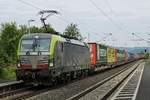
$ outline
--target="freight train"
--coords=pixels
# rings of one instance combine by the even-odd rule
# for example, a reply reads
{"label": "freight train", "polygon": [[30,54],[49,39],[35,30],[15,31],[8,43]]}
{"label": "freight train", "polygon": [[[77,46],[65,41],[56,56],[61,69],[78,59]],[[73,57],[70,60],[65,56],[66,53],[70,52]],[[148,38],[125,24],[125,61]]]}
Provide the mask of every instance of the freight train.
{"label": "freight train", "polygon": [[54,83],[58,81],[67,81],[73,78],[81,77],[82,75],[86,75],[93,72],[98,68],[102,67],[103,66],[108,66],[113,67],[117,65],[123,64],[133,60],[138,59],[143,57],[142,55],[136,56],[134,56],[134,54],[126,52],[125,50],[121,50],[111,47],[106,46],[96,43],[85,43],[75,39],[67,38],[64,37],[59,35],[44,33],[35,33],[33,34],[29,34],[23,35],[21,39],[20,40],[17,53],[18,59],[16,72],[16,76],[17,80],[22,80],[26,82],[32,82],[40,84],[49,83]]}

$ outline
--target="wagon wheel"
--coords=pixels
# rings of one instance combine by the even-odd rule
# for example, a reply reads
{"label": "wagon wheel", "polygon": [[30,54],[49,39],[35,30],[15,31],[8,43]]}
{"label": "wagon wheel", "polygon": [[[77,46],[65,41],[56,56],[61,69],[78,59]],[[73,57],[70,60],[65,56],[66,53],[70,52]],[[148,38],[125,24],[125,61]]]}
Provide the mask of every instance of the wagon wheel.
{"label": "wagon wheel", "polygon": [[59,78],[55,77],[53,78],[52,79],[52,83],[54,86],[58,84],[58,79]]}
{"label": "wagon wheel", "polygon": [[71,81],[71,75],[72,74],[68,73],[66,74],[65,75],[65,81],[66,83]]}

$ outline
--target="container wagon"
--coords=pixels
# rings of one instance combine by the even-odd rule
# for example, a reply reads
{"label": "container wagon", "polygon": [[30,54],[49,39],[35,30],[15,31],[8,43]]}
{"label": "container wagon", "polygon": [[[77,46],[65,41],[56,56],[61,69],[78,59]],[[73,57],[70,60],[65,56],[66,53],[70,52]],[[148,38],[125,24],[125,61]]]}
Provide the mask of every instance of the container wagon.
{"label": "container wagon", "polygon": [[90,58],[91,66],[93,66],[93,68],[99,67],[107,65],[107,49],[108,47],[104,45],[96,43],[87,43],[89,44],[90,52]]}

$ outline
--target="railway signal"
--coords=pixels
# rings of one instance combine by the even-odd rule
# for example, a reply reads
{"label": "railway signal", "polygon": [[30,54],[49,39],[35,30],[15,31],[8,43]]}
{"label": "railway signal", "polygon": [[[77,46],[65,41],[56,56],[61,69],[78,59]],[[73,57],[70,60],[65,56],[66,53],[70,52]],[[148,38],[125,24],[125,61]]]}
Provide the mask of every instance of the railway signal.
{"label": "railway signal", "polygon": [[146,48],[145,51],[146,52],[147,52]]}

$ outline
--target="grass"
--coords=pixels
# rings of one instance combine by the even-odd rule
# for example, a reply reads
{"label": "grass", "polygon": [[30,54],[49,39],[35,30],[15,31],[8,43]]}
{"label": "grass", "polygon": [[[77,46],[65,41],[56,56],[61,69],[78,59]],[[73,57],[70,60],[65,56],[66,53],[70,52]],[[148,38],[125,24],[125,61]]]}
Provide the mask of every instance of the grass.
{"label": "grass", "polygon": [[0,79],[5,80],[12,80],[16,78],[15,70],[16,69],[12,67],[9,67],[5,68],[1,68],[0,71]]}

